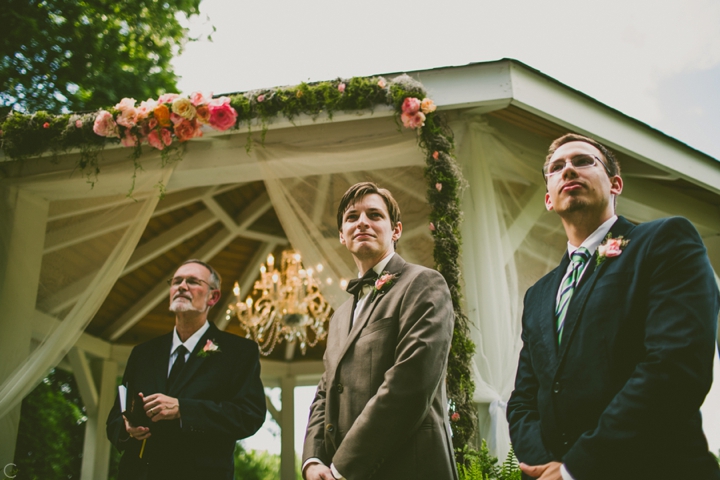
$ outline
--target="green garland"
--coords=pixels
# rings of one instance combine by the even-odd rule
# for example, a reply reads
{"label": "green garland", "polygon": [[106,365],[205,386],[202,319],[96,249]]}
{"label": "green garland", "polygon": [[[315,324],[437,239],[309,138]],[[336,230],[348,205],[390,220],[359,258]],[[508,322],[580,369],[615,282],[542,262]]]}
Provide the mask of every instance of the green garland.
{"label": "green garland", "polygon": [[[430,226],[434,240],[435,267],[445,278],[450,289],[455,315],[455,325],[448,367],[447,383],[454,444],[460,463],[465,463],[466,447],[473,439],[477,420],[472,400],[474,385],[470,369],[475,346],[470,339],[468,320],[462,310],[459,259],[461,242],[460,225],[462,216],[460,198],[464,180],[453,154],[454,147],[453,134],[441,115],[433,110],[425,114],[424,126],[417,129],[419,145],[426,158],[425,176],[428,183],[427,198],[431,207]],[[331,119],[334,112],[372,110],[379,105],[393,106],[399,127],[406,98],[425,99],[427,94],[421,84],[405,74],[389,81],[381,77],[341,79],[311,84],[303,83],[297,86],[255,91],[230,95],[230,104],[237,112],[236,130],[245,124],[249,132],[254,119],[261,122],[263,140],[269,121],[280,116],[292,121],[303,113],[314,119],[324,113]],[[92,181],[99,171],[97,156],[107,142],[116,143],[120,140],[97,136],[92,129],[95,114],[77,115],[54,115],[41,112],[33,115],[12,114],[2,124],[1,141],[5,155],[16,160],[49,152],[53,155],[75,148],[80,150],[79,169]],[[131,156],[137,167],[140,150],[138,145]],[[248,134],[248,149],[253,142]]]}

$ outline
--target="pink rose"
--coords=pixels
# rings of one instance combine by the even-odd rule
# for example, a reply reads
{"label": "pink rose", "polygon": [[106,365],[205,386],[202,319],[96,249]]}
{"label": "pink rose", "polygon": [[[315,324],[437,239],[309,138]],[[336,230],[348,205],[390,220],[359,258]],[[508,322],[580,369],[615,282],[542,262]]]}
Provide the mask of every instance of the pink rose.
{"label": "pink rose", "polygon": [[43,129],[44,128],[46,129],[50,127],[50,124],[47,122],[46,121],[43,125]]}
{"label": "pink rose", "polygon": [[385,273],[382,275],[376,280],[375,285],[375,290],[378,291],[382,290],[385,285],[389,285],[390,284],[395,280],[396,276],[395,274]]}
{"label": "pink rose", "polygon": [[149,114],[154,111],[158,104],[155,100],[149,98],[148,100],[142,101],[140,105],[137,109],[137,121],[141,121],[148,117]]}
{"label": "pink rose", "polygon": [[599,256],[604,256],[609,258],[619,256],[622,252],[622,243],[623,243],[621,238],[611,238],[606,240],[604,244],[598,246],[598,252]]}
{"label": "pink rose", "polygon": [[136,146],[137,142],[137,136],[133,135],[130,129],[126,129],[124,137],[121,138],[121,144],[126,147],[132,147]]}
{"label": "pink rose", "polygon": [[377,83],[379,87],[384,89],[386,86],[387,85],[385,80],[382,78],[380,78]]}
{"label": "pink rose", "polygon": [[343,93],[345,91],[346,87],[345,83],[340,83],[337,88],[340,93]]}
{"label": "pink rose", "polygon": [[166,129],[160,129],[160,133],[158,130],[154,130],[149,133],[147,138],[150,145],[159,150],[163,150],[165,147],[171,145],[172,139],[170,131]]}
{"label": "pink rose", "polygon": [[118,115],[117,120],[117,124],[127,128],[130,128],[136,125],[137,119],[137,110],[133,107],[124,110]]}
{"label": "pink rose", "polygon": [[408,97],[403,101],[402,108],[402,112],[408,114],[413,114],[419,111],[421,104],[420,100],[416,98],[412,97]]}
{"label": "pink rose", "polygon": [[454,412],[451,417],[451,421],[454,422],[456,422],[460,420],[460,415],[458,412]]}
{"label": "pink rose", "polygon": [[122,99],[119,103],[115,105],[115,109],[116,109],[121,112],[122,112],[129,109],[135,109],[135,106],[136,100],[132,98],[127,98],[127,97]]}
{"label": "pink rose", "polygon": [[173,125],[177,125],[183,121],[185,119],[179,115],[175,113],[171,113],[169,118]]}
{"label": "pink rose", "polygon": [[431,222],[428,227],[429,227],[430,232],[431,231],[435,231],[436,229],[435,224]]}
{"label": "pink rose", "polygon": [[78,129],[82,128],[83,124],[82,120],[79,120],[79,119],[75,121],[75,125]]}
{"label": "pink rose", "polygon": [[209,101],[208,104],[210,106],[218,106],[229,105],[230,101],[229,97],[223,96],[221,97],[215,98]]}
{"label": "pink rose", "polygon": [[265,95],[263,94],[261,94],[257,96],[257,102],[262,103],[265,99]]}
{"label": "pink rose", "polygon": [[175,125],[174,130],[175,134],[179,141],[183,142],[195,137],[202,136],[202,132],[199,128],[198,124],[195,120],[191,121],[185,120],[180,123]]}
{"label": "pink rose", "polygon": [[179,95],[175,93],[168,93],[161,95],[158,99],[157,103],[159,104],[172,103],[175,99],[179,97]]}
{"label": "pink rose", "polygon": [[218,351],[219,347],[215,344],[211,341],[213,340],[208,339],[204,347],[203,346],[203,351],[207,352],[210,351]]}
{"label": "pink rose", "polygon": [[442,183],[437,183],[436,182],[435,187],[438,192],[441,192],[442,188]]}
{"label": "pink rose", "polygon": [[166,146],[170,146],[172,142],[172,136],[170,130],[166,129],[161,129],[161,137],[163,142]]}
{"label": "pink rose", "polygon": [[432,100],[428,98],[424,98],[421,103],[420,108],[425,115],[426,113],[426,115],[435,111],[437,107],[436,106]]}
{"label": "pink rose", "polygon": [[406,128],[415,129],[424,125],[425,116],[421,111],[417,111],[414,113],[401,113],[401,119],[403,124]]}
{"label": "pink rose", "polygon": [[149,129],[154,129],[158,126],[158,122],[157,119],[153,118],[150,118],[147,123],[148,130]]}
{"label": "pink rose", "polygon": [[438,151],[434,151],[432,155],[432,156],[434,160],[438,160],[439,158],[439,153]]}
{"label": "pink rose", "polygon": [[190,100],[193,105],[197,107],[198,106],[207,104],[212,98],[212,94],[207,95],[203,92],[195,91],[190,96]]}
{"label": "pink rose", "polygon": [[228,103],[226,103],[218,106],[210,105],[209,108],[210,113],[209,124],[214,128],[218,130],[223,131],[228,129],[235,125],[237,114],[236,110]]}
{"label": "pink rose", "polygon": [[94,122],[93,131],[98,135],[106,137],[119,137],[117,125],[111,113],[102,109],[98,114]]}

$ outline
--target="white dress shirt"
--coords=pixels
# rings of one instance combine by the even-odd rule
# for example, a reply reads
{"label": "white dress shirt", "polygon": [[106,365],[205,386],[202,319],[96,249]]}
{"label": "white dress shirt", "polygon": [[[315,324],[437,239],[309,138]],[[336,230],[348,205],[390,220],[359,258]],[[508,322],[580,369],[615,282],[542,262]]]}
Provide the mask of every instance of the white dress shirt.
{"label": "white dress shirt", "polygon": [[[572,257],[572,255],[579,247],[585,247],[589,252],[592,257],[600,244],[602,243],[607,234],[618,218],[615,214],[613,216],[601,225],[579,246],[574,246],[568,242],[567,247],[569,256]],[[568,471],[563,463],[560,470],[563,480],[575,480]],[[581,278],[585,271],[584,267],[579,278]],[[567,269],[572,269],[572,262],[571,262]],[[557,302],[559,302],[559,298],[560,292],[558,292],[558,298]]]}
{"label": "white dress shirt", "polygon": [[199,329],[184,342],[181,341],[176,328],[174,328],[174,334],[170,352],[170,356],[168,368],[168,376],[169,376],[173,365],[178,355],[176,350],[180,345],[184,345],[187,350],[185,357],[186,363],[191,353],[194,349],[201,338],[210,326],[207,319],[203,326]]}
{"label": "white dress shirt", "polygon": [[[368,285],[363,285],[361,292],[360,291],[353,315],[351,320],[353,324],[364,307],[370,297],[369,293],[374,289],[374,286]],[[372,268],[377,275],[381,276],[385,268],[395,253],[393,252],[384,258]],[[305,461],[301,469],[303,472],[307,466],[313,463],[325,464],[320,459],[313,457]],[[336,479],[341,480],[345,478],[337,471],[333,463],[330,468],[333,475]],[[358,278],[362,278],[363,275],[359,271]]]}

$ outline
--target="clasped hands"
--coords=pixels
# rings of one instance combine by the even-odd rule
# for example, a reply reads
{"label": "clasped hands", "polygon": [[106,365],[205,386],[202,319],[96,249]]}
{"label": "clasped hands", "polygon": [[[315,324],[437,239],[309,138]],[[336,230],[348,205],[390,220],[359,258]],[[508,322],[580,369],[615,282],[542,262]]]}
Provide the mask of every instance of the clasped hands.
{"label": "clasped hands", "polygon": [[312,463],[306,467],[304,474],[306,480],[333,480],[335,479],[330,468],[322,464],[318,463]]}
{"label": "clasped hands", "polygon": [[[147,416],[154,422],[165,420],[172,420],[180,418],[180,412],[178,399],[161,394],[154,394],[146,397],[139,393],[144,405],[143,407]],[[141,426],[135,427],[130,425],[127,419],[123,416],[126,430],[130,436],[138,440],[144,440],[151,437],[150,428]]]}
{"label": "clasped hands", "polygon": [[540,480],[562,480],[561,467],[561,462],[550,462],[545,465],[531,466],[521,462],[519,466],[523,473],[533,478]]}

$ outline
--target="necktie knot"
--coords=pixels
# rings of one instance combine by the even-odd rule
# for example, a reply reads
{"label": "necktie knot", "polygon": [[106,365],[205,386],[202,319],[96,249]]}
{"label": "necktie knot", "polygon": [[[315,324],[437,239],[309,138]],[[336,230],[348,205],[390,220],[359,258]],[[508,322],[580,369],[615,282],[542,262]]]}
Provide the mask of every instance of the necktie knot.
{"label": "necktie knot", "polygon": [[351,279],[348,283],[346,290],[349,293],[353,295],[357,298],[362,290],[363,286],[368,285],[373,286],[377,279],[377,274],[371,269],[363,275],[363,277],[359,278]]}
{"label": "necktie knot", "polygon": [[585,264],[589,259],[591,255],[589,251],[584,247],[579,247],[571,256],[571,261],[576,264]]}
{"label": "necktie knot", "polygon": [[182,344],[178,346],[175,351],[179,358],[182,354],[183,358],[188,352],[188,349],[183,345]]}

